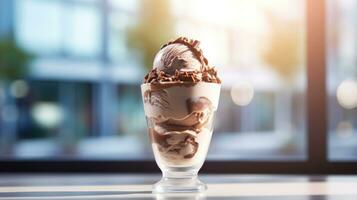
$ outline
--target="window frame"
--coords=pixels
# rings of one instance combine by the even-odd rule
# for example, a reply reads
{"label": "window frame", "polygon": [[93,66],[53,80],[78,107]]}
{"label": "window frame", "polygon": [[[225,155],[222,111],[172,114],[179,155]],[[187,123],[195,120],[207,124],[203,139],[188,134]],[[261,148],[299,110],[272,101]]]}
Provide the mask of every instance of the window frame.
{"label": "window frame", "polygon": [[[328,120],[326,72],[326,19],[325,15],[326,11],[326,0],[305,0],[306,13],[307,37],[306,44],[307,52],[306,56],[307,72],[307,110],[306,114],[307,124],[307,160],[281,161],[261,160],[257,161],[235,160],[229,160],[225,161],[213,160],[206,161],[201,171],[203,173],[230,173],[283,174],[357,174],[357,161],[329,161],[327,148],[328,140]],[[66,159],[44,160],[39,159],[7,160],[0,160],[0,172],[93,172],[154,173],[160,172],[154,160],[100,160]],[[101,55],[106,58],[105,54]],[[106,49],[104,44],[103,49]]]}

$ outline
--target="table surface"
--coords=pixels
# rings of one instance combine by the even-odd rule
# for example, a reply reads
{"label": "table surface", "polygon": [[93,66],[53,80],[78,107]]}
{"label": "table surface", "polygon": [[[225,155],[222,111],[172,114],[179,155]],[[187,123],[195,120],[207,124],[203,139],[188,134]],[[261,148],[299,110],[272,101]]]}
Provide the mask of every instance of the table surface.
{"label": "table surface", "polygon": [[303,176],[281,175],[200,175],[201,180],[208,184],[208,191],[198,194],[172,194],[156,195],[151,192],[152,184],[160,179],[160,174],[55,174],[0,174],[0,199],[222,199],[277,200],[281,199],[288,200],[298,200],[302,199],[307,200],[324,199],[329,200],[340,199],[357,200],[357,176]]}

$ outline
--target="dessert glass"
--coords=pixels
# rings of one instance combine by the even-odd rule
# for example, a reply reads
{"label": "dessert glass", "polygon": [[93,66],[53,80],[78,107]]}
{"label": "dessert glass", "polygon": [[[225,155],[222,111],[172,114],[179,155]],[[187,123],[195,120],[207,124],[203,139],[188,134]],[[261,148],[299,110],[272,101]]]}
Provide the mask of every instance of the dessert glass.
{"label": "dessert glass", "polygon": [[200,192],[206,190],[206,185],[199,180],[197,175],[205,160],[213,130],[214,117],[218,104],[220,89],[220,84],[203,82],[197,83],[190,83],[170,84],[158,87],[149,83],[142,84],[141,87],[145,113],[147,121],[149,135],[156,162],[162,172],[163,176],[161,180],[154,185],[153,193],[188,192]]}

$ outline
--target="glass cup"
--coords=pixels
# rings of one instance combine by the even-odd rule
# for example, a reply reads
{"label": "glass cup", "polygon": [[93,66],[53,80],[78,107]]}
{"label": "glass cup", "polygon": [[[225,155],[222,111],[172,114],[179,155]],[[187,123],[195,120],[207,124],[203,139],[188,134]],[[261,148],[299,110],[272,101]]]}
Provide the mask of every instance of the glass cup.
{"label": "glass cup", "polygon": [[142,84],[141,88],[150,139],[156,162],[163,174],[162,179],[154,185],[154,193],[183,192],[200,192],[206,190],[206,185],[199,180],[197,176],[199,170],[202,166],[206,157],[213,130],[214,117],[218,104],[220,89],[220,84],[201,82],[194,84],[190,83],[160,85]]}

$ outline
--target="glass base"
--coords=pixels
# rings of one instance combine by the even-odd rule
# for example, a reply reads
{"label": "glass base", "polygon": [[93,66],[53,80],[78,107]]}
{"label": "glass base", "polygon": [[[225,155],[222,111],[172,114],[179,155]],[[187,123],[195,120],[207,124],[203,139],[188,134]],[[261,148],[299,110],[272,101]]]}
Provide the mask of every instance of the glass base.
{"label": "glass base", "polygon": [[207,198],[205,194],[206,193],[156,193],[155,195],[155,199],[158,200],[206,200]]}
{"label": "glass base", "polygon": [[172,173],[164,173],[163,178],[153,186],[153,193],[199,193],[205,191],[207,188],[206,184],[205,184],[198,179],[197,174],[181,172],[182,173],[174,173],[170,172]]}

